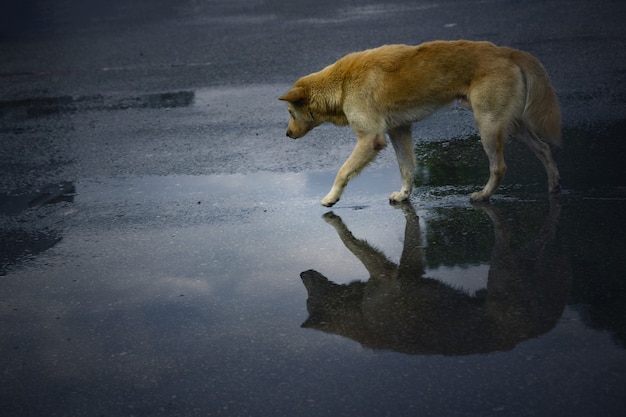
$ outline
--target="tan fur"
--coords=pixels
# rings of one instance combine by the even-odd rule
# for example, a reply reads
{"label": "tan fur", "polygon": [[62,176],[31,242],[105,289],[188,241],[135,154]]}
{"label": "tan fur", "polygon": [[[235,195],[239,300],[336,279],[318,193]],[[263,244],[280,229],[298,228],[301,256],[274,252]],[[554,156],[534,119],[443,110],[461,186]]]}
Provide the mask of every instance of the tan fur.
{"label": "tan fur", "polygon": [[324,122],[351,126],[358,140],[353,153],[340,169],[331,190],[321,203],[329,207],[337,202],[349,180],[360,172],[386,145],[385,134],[389,137],[396,152],[402,176],[402,189],[390,196],[391,203],[407,200],[413,187],[415,166],[411,134],[411,124],[428,116],[440,108],[458,100],[472,108],[485,151],[489,159],[490,177],[484,189],[471,195],[473,201],[487,201],[498,187],[506,170],[502,152],[506,136],[510,133],[528,145],[541,161],[547,170],[549,191],[556,192],[559,188],[559,175],[549,147],[540,137],[555,144],[561,143],[561,117],[557,97],[540,62],[528,53],[484,42],[458,41],[434,41],[415,46],[391,45],[349,54],[320,71],[300,78],[280,100],[287,101],[290,115],[287,136],[295,139],[303,136],[310,130]]}

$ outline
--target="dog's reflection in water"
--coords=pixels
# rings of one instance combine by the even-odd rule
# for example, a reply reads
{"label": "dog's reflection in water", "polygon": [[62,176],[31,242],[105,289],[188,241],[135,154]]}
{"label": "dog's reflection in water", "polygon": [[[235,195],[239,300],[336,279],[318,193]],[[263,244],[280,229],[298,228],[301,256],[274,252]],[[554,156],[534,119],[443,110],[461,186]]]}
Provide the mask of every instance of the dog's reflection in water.
{"label": "dog's reflection in water", "polygon": [[406,223],[403,250],[399,264],[389,261],[383,253],[369,245],[365,240],[355,238],[340,217],[331,212],[324,215],[324,220],[335,228],[345,246],[363,263],[371,276],[366,282],[355,282],[345,285],[335,284],[313,269],[300,274],[308,293],[307,305],[309,316],[302,326],[348,337],[371,349],[387,349],[412,354],[431,354],[460,355],[509,350],[521,342],[545,333],[552,329],[561,315],[568,298],[571,276],[568,266],[562,258],[550,255],[547,247],[553,239],[559,216],[560,206],[556,199],[551,201],[550,211],[538,235],[522,249],[512,254],[509,229],[496,208],[490,205],[476,206],[488,215],[493,224],[495,237],[486,289],[472,296],[425,275],[419,220],[410,202],[398,205],[405,213]]}

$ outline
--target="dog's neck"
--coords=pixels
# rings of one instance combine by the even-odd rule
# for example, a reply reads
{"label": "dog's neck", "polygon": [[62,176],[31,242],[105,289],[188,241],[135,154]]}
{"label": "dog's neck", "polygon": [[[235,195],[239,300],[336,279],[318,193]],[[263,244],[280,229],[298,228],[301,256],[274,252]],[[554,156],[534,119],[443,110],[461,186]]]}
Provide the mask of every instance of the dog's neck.
{"label": "dog's neck", "polygon": [[335,72],[335,65],[333,64],[316,73],[309,75],[311,84],[317,87],[309,89],[316,96],[311,98],[310,103],[315,105],[311,109],[319,121],[331,123],[340,126],[344,126],[349,123],[343,110],[343,87],[344,79],[339,76],[333,76]]}

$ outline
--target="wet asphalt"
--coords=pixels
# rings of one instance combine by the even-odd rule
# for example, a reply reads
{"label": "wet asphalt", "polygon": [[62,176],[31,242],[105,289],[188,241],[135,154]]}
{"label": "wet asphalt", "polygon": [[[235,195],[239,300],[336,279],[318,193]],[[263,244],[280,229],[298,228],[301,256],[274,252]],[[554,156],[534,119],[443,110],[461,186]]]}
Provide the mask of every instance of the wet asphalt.
{"label": "wet asphalt", "polygon": [[[623,416],[626,379],[625,181],[626,73],[626,8],[621,1],[439,1],[435,2],[269,1],[26,1],[0,5],[0,408],[5,416]],[[512,140],[506,147],[507,177],[490,205],[470,205],[468,195],[483,185],[488,169],[469,111],[453,105],[414,127],[418,173],[410,204],[391,207],[386,198],[401,183],[392,149],[385,150],[376,162],[352,182],[333,210],[318,205],[355,142],[349,129],[323,125],[297,142],[285,137],[287,113],[277,98],[300,76],[320,69],[348,52],[385,44],[459,38],[485,40],[530,51],[542,61],[555,85],[563,109],[563,147],[553,150],[561,172],[563,193],[555,198],[547,195],[545,172],[527,149]]]}

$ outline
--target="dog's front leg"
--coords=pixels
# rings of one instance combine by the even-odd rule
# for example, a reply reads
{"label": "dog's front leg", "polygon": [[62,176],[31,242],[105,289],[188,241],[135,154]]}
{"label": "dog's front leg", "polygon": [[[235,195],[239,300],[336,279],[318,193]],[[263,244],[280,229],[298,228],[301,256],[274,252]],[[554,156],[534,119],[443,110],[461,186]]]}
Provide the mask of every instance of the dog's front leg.
{"label": "dog's front leg", "polygon": [[328,207],[333,206],[340,198],[343,191],[350,179],[359,174],[370,162],[374,160],[380,150],[384,148],[386,144],[384,133],[374,134],[359,134],[357,143],[352,153],[340,169],[335,179],[332,187],[329,193],[322,199],[321,204]]}
{"label": "dog's front leg", "polygon": [[396,203],[404,201],[408,199],[411,193],[414,184],[415,174],[415,158],[414,154],[411,130],[411,125],[394,128],[388,131],[388,133],[396,154],[402,178],[402,187],[400,191],[392,193],[389,198],[391,203]]}

